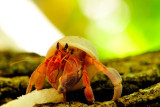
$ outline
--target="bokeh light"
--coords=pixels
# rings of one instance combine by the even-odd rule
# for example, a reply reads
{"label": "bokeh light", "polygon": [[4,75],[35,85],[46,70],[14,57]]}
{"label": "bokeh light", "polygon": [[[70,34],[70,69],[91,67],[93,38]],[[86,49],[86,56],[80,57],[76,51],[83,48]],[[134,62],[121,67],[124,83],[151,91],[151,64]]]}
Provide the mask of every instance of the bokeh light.
{"label": "bokeh light", "polygon": [[[160,41],[159,43],[160,35],[160,23],[160,1],[156,0],[149,1],[127,0],[18,0],[10,1],[4,0],[6,1],[0,1],[0,28],[3,32],[14,40],[18,47],[22,47],[27,50],[37,52],[41,54],[42,51],[46,52],[49,46],[63,35],[68,36],[72,35],[81,36],[91,41],[98,51],[100,59],[120,57],[125,57],[130,55],[134,55],[142,53],[153,50],[157,50],[160,49]],[[18,40],[15,36],[19,35]],[[30,42],[30,44],[27,43]]]}
{"label": "bokeh light", "polygon": [[[19,49],[24,50],[31,52],[35,52],[41,54],[41,55],[45,55],[50,46],[56,41],[60,38],[62,37],[62,33],[59,32],[40,11],[32,1],[28,0],[12,0],[14,1],[6,0],[2,0],[4,1],[0,1],[0,28],[10,37],[7,37],[13,39],[12,46],[14,42],[16,44],[19,46]],[[6,44],[10,44],[8,39],[6,43]]]}

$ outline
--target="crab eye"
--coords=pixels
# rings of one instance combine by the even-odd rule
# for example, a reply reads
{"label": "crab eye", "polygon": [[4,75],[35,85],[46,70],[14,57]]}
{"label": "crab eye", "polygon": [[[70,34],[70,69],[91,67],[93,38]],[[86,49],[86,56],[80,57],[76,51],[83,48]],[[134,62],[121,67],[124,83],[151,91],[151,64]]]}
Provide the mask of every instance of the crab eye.
{"label": "crab eye", "polygon": [[59,41],[56,46],[57,50],[59,50]]}
{"label": "crab eye", "polygon": [[67,50],[68,46],[67,42],[64,48],[64,50]]}

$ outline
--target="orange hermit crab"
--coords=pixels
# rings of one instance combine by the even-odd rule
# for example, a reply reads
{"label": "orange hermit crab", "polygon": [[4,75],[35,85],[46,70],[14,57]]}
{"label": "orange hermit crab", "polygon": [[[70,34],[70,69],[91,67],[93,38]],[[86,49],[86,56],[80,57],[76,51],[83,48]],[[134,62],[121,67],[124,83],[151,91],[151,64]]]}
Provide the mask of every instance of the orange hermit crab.
{"label": "orange hermit crab", "polygon": [[76,90],[85,87],[84,93],[88,101],[93,103],[94,101],[94,97],[91,86],[90,85],[90,81],[92,78],[96,73],[96,72],[103,73],[107,76],[108,76],[114,86],[114,94],[112,100],[115,100],[114,101],[121,96],[122,90],[122,83],[121,85],[122,80],[120,75],[115,69],[111,68],[107,68],[102,64],[99,61],[97,53],[95,49],[90,42],[83,38],[75,36],[68,36],[59,40],[51,46],[46,55],[46,58],[44,62],[40,64],[34,72],[33,72],[29,81],[29,84],[27,88],[26,93],[30,93],[32,87],[35,83],[35,88],[38,90],[42,89],[46,77],[51,85],[58,90],[59,93],[63,93],[65,99],[65,95],[66,91]]}

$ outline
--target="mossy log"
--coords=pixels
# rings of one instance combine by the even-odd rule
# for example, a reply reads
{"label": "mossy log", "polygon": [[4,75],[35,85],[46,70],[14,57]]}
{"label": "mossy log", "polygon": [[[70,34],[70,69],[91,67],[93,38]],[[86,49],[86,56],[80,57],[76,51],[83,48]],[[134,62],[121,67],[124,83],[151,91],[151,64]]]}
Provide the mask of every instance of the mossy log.
{"label": "mossy log", "polygon": [[65,107],[63,106],[70,107],[115,107],[119,106],[123,107],[138,106],[136,107],[141,106],[147,106],[147,105],[151,107],[152,106],[156,107],[160,106],[160,83],[158,83],[150,87],[143,89],[139,89],[139,91],[137,92],[131,93],[133,94],[126,95],[118,99],[116,102],[112,101],[97,102],[97,101],[93,104],[89,105],[84,103],[76,102],[71,102],[56,104],[50,103],[52,104],[38,104],[33,107]]}
{"label": "mossy log", "polygon": [[[133,106],[143,104],[143,105],[147,104],[152,106],[153,105],[157,104],[158,106],[157,100],[159,100],[159,96],[155,96],[151,98],[148,98],[146,93],[146,97],[145,101],[141,100],[134,100],[133,102],[129,100],[127,100],[127,98],[132,99],[132,98],[137,99],[143,99],[143,90],[145,93],[146,89],[149,95],[151,95],[153,91],[154,93],[158,93],[160,89],[157,87],[159,87],[160,77],[160,52],[150,52],[152,53],[147,53],[142,55],[134,56],[121,59],[103,60],[102,62],[108,67],[112,67],[117,69],[120,73],[122,77],[123,90],[122,97],[118,99],[118,101],[117,102],[111,101],[113,94],[113,85],[112,85],[110,80],[105,75],[101,74],[97,74],[93,79],[91,82],[91,84],[95,98],[96,103],[92,104],[88,104],[83,93],[84,89],[79,90],[72,92],[67,92],[67,101],[66,103],[54,104],[45,104],[35,105],[35,107],[39,107],[46,106],[44,107],[63,106],[73,106],[71,107],[78,106],[111,106],[116,107],[117,105],[120,106]],[[18,55],[14,53],[14,55],[9,55],[13,53],[5,52],[5,55],[3,56],[4,52],[3,51],[3,55],[1,52],[0,58],[5,56],[4,60],[3,60],[6,65],[0,65],[0,72],[1,76],[6,76],[0,78],[0,88],[1,92],[0,96],[1,104],[8,101],[13,99],[25,93],[26,88],[28,84],[29,77],[30,75],[34,70],[42,61],[43,60],[35,60],[31,61],[23,62],[23,64],[19,63],[22,67],[16,67],[16,70],[11,67],[13,66],[7,66],[12,62],[18,61],[17,58],[11,58],[16,56],[18,57],[22,55],[25,58],[20,58],[20,60],[25,59],[27,59],[35,57],[39,57],[39,55],[31,53],[18,53]],[[11,94],[7,94],[10,91]],[[13,94],[14,97],[10,96]],[[9,59],[8,58],[7,60],[8,56],[10,56]],[[27,76],[22,76],[24,75],[29,75]],[[7,95],[7,97],[3,97],[5,96]],[[134,97],[131,95],[135,95]],[[18,66],[18,64],[15,65]],[[10,60],[13,59],[15,60]],[[14,77],[17,76],[19,77]],[[44,86],[47,87],[49,86]]]}
{"label": "mossy log", "polygon": [[139,89],[139,91],[137,92],[135,92],[129,95],[126,95],[122,97],[117,100],[117,104],[120,106],[134,106],[132,105],[137,106],[144,106],[148,105],[153,106],[158,106],[156,107],[160,106],[160,83],[158,83],[148,88],[143,89]]}
{"label": "mossy log", "polygon": [[16,98],[21,95],[26,93],[25,92],[25,91],[28,84],[29,78],[28,76],[22,76],[18,77],[8,78],[4,77],[0,77],[0,104],[2,104]]}
{"label": "mossy log", "polygon": [[25,59],[29,59],[40,57],[38,54],[34,53],[21,53],[13,52],[3,51],[5,52],[0,52],[0,76],[10,77],[15,76],[30,75],[31,75],[31,74],[36,67],[42,62],[40,61],[44,61],[41,59],[33,60],[23,61],[23,62],[12,65],[14,63],[18,61],[25,60]]}

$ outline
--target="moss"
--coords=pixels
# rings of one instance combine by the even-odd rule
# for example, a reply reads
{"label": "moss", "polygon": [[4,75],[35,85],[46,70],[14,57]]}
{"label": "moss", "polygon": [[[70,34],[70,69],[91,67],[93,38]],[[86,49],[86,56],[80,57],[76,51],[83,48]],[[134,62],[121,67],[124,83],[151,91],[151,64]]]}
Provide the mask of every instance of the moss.
{"label": "moss", "polygon": [[150,101],[154,102],[155,101],[159,99],[160,99],[160,93],[159,95],[160,91],[160,83],[158,83],[150,87],[143,89],[139,89],[139,91],[137,92],[135,92],[129,95],[124,96],[118,99],[118,101],[117,101],[119,105],[123,106],[127,106],[138,105],[136,106],[141,105],[145,105],[149,104]]}
{"label": "moss", "polygon": [[4,99],[14,99],[19,96],[26,93],[25,92],[25,91],[28,84],[29,78],[28,76],[21,76],[19,77],[8,78],[4,77],[0,77],[0,104],[4,103],[4,101],[9,101]]}
{"label": "moss", "polygon": [[[79,90],[72,92],[67,92],[67,103],[53,104],[54,103],[46,104],[35,105],[35,107],[39,107],[72,106],[80,106],[78,107],[87,106],[91,106],[89,107],[98,106],[102,107],[105,106],[114,106],[112,107],[121,106],[139,106],[143,105],[156,106],[160,105],[159,103],[160,97],[159,95],[160,91],[160,86],[158,82],[160,82],[160,51],[158,52],[154,52],[143,54],[144,55],[133,56],[121,59],[103,60],[102,62],[109,67],[112,67],[117,69],[120,73],[122,77],[123,90],[122,97],[118,99],[119,100],[115,102],[113,101],[109,101],[112,99],[113,93],[113,86],[110,80],[105,75],[101,74],[97,74],[93,79],[91,83],[96,102],[93,104],[88,104],[85,97],[84,93],[84,89]],[[39,57],[39,55],[32,53],[20,53],[4,52],[0,52],[0,75],[5,77],[0,77],[0,100],[1,104],[13,99],[25,93],[26,88],[28,84],[29,77],[28,77],[34,70],[43,60],[38,60],[28,61],[16,64],[13,66],[9,66],[10,64],[11,63],[19,60],[31,58],[35,57]],[[47,85],[44,87],[48,87],[51,85]],[[27,75],[28,76],[23,76],[23,75]]]}
{"label": "moss", "polygon": [[18,61],[26,59],[32,59],[30,58],[41,57],[37,54],[33,53],[22,53],[10,52],[6,51],[4,52],[0,52],[0,76],[10,77],[13,76],[28,75],[30,75],[36,67],[40,64],[42,60],[38,59],[40,60],[32,60],[26,61],[12,65],[11,64]]}

